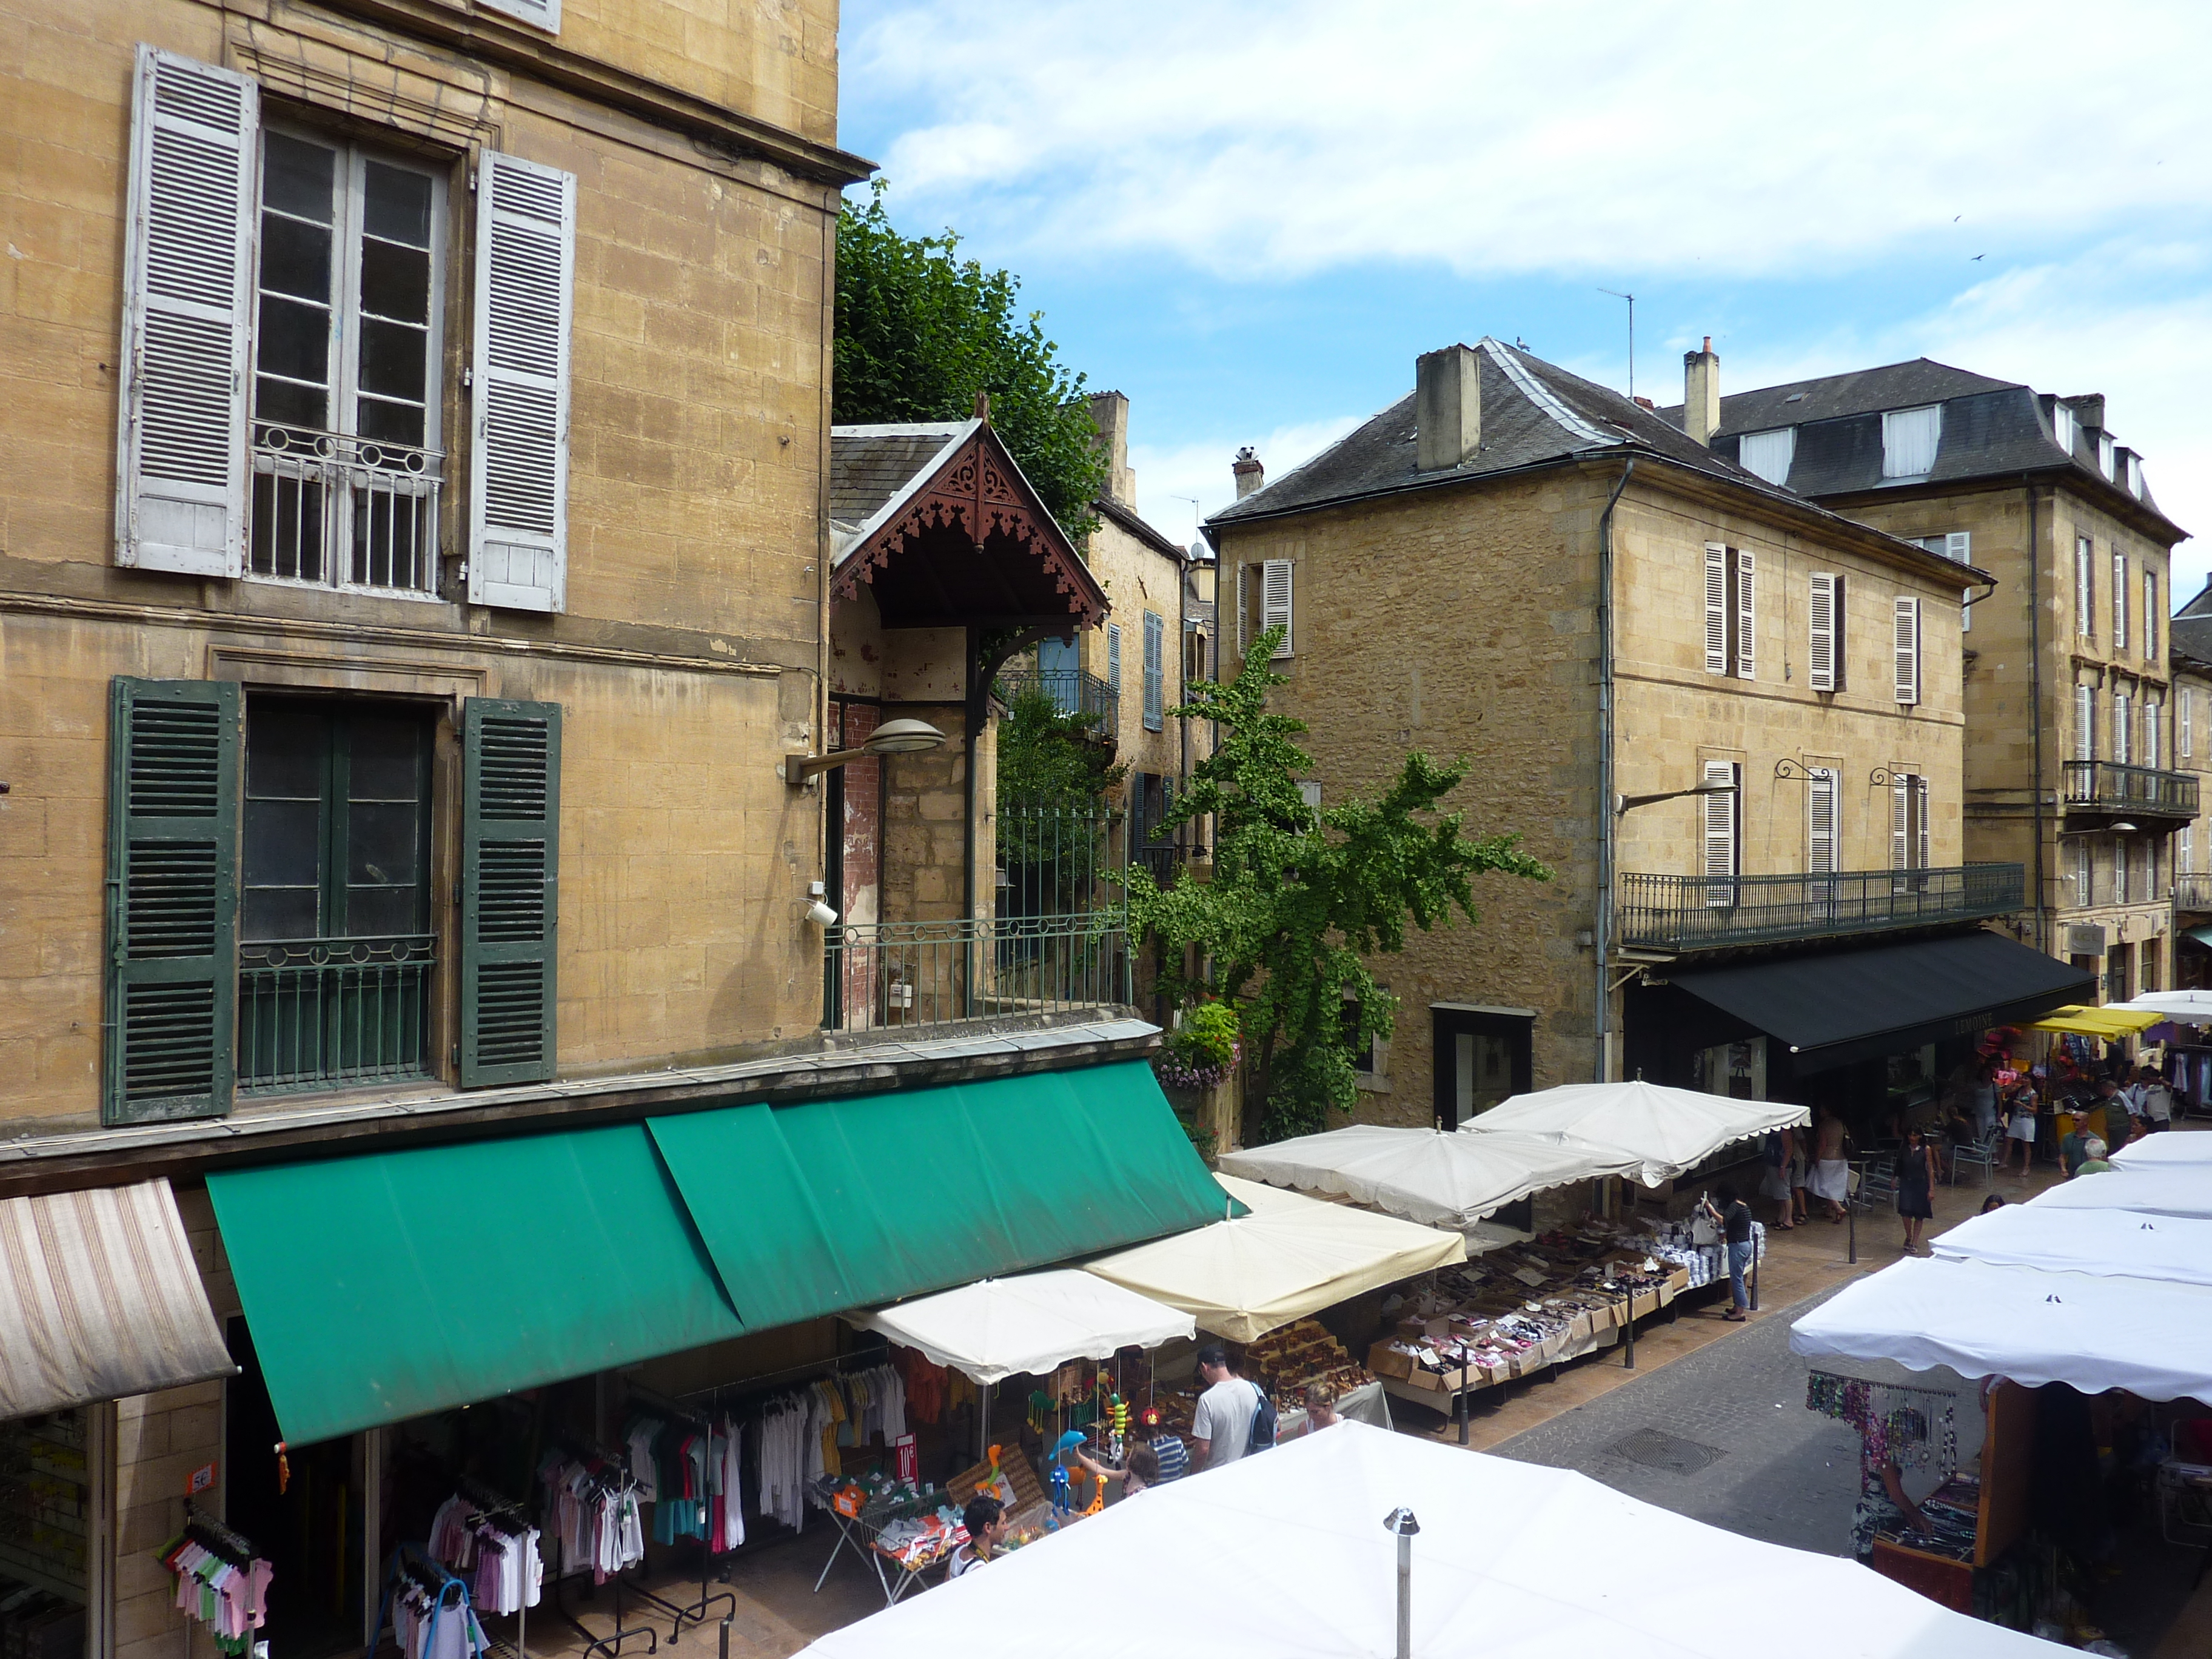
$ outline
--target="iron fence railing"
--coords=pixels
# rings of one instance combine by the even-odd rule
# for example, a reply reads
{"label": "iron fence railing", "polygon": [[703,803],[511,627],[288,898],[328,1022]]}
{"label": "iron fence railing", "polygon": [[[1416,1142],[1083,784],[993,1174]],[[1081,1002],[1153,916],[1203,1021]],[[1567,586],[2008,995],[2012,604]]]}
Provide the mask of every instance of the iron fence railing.
{"label": "iron fence railing", "polygon": [[1131,1001],[1126,924],[1120,909],[1102,907],[1088,913],[1012,918],[834,925],[826,930],[830,997],[823,1028],[842,1031],[937,1025],[966,1018],[1052,1012]]}
{"label": "iron fence railing", "polygon": [[2212,872],[2176,872],[2173,878],[2172,899],[2176,910],[2200,913],[2212,912]]}
{"label": "iron fence railing", "polygon": [[428,1037],[429,989],[435,963],[434,938],[426,935],[240,942],[237,1083],[241,1089],[270,1091],[318,1088],[432,1076]]}
{"label": "iron fence railing", "polygon": [[1111,867],[1110,831],[1123,816],[1103,802],[1012,798],[998,801],[994,827],[998,863],[998,914],[1004,917],[1043,917],[1082,913],[1112,900],[1115,890],[1106,881]]}
{"label": "iron fence railing", "polygon": [[1957,867],[1729,877],[1624,873],[1619,878],[1615,939],[1621,945],[1680,951],[1879,932],[1990,917],[2014,912],[2025,904],[2024,869],[2020,864],[1979,864]]}
{"label": "iron fence railing", "polygon": [[2064,763],[2063,798],[2066,806],[2142,812],[2182,817],[2195,817],[2199,808],[2199,784],[2194,775],[2106,761],[2069,761]]}
{"label": "iron fence railing", "polygon": [[1110,740],[1116,736],[1115,723],[1119,699],[1110,682],[1081,670],[1002,669],[996,678],[997,695],[1007,703],[1028,691],[1041,690],[1050,699],[1060,714],[1097,718],[1101,722],[1099,735]]}
{"label": "iron fence railing", "polygon": [[437,546],[442,456],[439,451],[257,420],[253,426],[250,567],[255,575],[331,586],[435,597],[438,587]]}

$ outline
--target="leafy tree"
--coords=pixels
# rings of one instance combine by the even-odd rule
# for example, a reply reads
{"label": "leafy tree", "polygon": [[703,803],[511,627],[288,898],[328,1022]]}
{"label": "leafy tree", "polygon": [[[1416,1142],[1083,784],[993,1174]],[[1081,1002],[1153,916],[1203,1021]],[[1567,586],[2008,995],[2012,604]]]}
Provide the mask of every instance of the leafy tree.
{"label": "leafy tree", "polygon": [[[1408,919],[1425,931],[1449,923],[1455,910],[1475,922],[1472,878],[1492,871],[1544,881],[1553,871],[1517,849],[1517,836],[1467,840],[1459,813],[1421,821],[1467,775],[1465,761],[1442,765],[1419,750],[1408,754],[1398,778],[1378,800],[1351,799],[1317,812],[1302,799],[1297,781],[1313,763],[1292,739],[1308,728],[1293,718],[1267,712],[1268,691],[1288,682],[1267,665],[1282,631],[1279,627],[1255,641],[1233,681],[1193,684],[1176,717],[1219,721],[1224,738],[1176,805],[1176,823],[1210,814],[1216,817],[1214,877],[1202,884],[1187,872],[1164,891],[1140,866],[1128,872],[1132,931],[1156,932],[1173,964],[1192,946],[1212,974],[1197,983],[1170,975],[1167,988],[1180,997],[1220,996],[1237,1003],[1267,1139],[1319,1131],[1331,1108],[1348,1111],[1356,1099],[1352,1052],[1389,1030],[1398,1002],[1376,984],[1362,959],[1402,950]],[[1346,997],[1358,1003],[1357,1022],[1346,1018]]]}
{"label": "leafy tree", "polygon": [[960,239],[952,232],[913,239],[895,229],[884,207],[884,181],[878,179],[867,201],[845,203],[838,222],[833,417],[842,424],[958,420],[971,415],[978,392],[989,392],[994,426],[1042,500],[1072,539],[1079,540],[1096,526],[1090,506],[1103,487],[1105,467],[1085,396],[1085,378],[1059,362],[1056,343],[1043,334],[1041,312],[1018,313],[1018,278],[955,257]]}
{"label": "leafy tree", "polygon": [[997,845],[1000,863],[1028,872],[1016,878],[1017,889],[1064,911],[1088,902],[1091,879],[1103,868],[1110,800],[1127,773],[1096,738],[1101,715],[1063,713],[1050,695],[1033,684],[1013,696],[997,734]]}

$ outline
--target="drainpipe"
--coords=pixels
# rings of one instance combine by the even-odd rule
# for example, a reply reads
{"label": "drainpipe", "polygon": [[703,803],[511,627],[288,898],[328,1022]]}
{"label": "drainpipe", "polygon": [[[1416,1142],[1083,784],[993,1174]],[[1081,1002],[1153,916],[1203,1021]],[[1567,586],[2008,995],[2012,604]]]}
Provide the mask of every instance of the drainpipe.
{"label": "drainpipe", "polygon": [[[978,825],[977,746],[984,706],[983,675],[981,672],[977,629],[970,626],[965,632],[966,670],[963,702],[964,776],[964,836],[962,913],[963,922],[971,924],[975,915]],[[975,957],[972,926],[963,926],[963,1018],[975,1015]]]}
{"label": "drainpipe", "polygon": [[2031,698],[2034,906],[2033,912],[2037,950],[2048,953],[2050,947],[2044,826],[2045,812],[2043,700],[2044,663],[2041,654],[2039,580],[2040,555],[2039,508],[2035,483],[2024,478],[2027,495],[2031,644]]}
{"label": "drainpipe", "polygon": [[1601,520],[1597,615],[1599,756],[1598,804],[1600,830],[1595,917],[1593,930],[1596,1000],[1595,1027],[1596,1041],[1595,1081],[1610,1081],[1608,1052],[1610,1031],[1609,948],[1614,878],[1615,839],[1618,819],[1613,805],[1615,798],[1613,617],[1613,522],[1616,506],[1633,472],[1634,458],[1631,456],[1611,493]]}

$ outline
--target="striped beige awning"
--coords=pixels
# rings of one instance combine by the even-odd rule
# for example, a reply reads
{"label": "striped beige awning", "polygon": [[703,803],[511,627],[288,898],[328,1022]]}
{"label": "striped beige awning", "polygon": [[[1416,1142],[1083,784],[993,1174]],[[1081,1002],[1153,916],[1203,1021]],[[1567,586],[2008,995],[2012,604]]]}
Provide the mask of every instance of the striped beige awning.
{"label": "striped beige awning", "polygon": [[0,1200],[0,1420],[231,1375],[234,1371],[193,1261],[187,1234],[167,1179],[133,1185]]}

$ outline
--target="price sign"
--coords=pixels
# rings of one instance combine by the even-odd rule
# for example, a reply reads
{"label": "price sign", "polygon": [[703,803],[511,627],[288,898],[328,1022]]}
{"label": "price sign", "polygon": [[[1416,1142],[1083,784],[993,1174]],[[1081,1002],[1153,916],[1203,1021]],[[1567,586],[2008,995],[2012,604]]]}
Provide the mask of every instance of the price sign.
{"label": "price sign", "polygon": [[918,1482],[918,1457],[915,1436],[910,1433],[898,1437],[895,1443],[897,1475],[900,1480],[911,1484]]}
{"label": "price sign", "polygon": [[188,1479],[187,1497],[192,1497],[211,1489],[216,1482],[216,1465],[213,1461],[192,1470]]}

